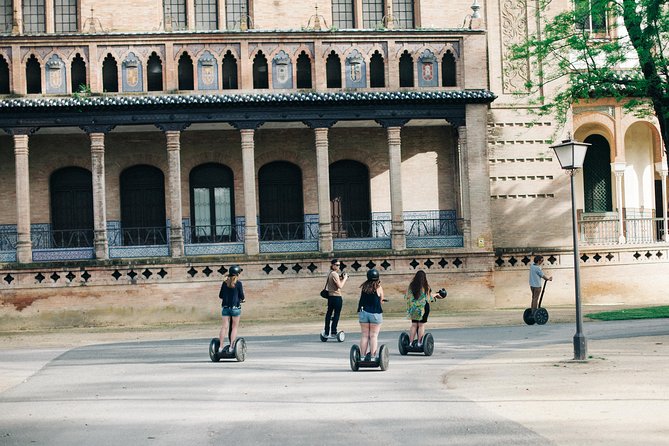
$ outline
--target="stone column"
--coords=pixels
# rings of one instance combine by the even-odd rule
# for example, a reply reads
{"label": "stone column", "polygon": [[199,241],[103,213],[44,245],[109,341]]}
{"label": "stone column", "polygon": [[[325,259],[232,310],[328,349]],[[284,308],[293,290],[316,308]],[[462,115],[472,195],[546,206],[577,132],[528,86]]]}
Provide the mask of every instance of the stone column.
{"label": "stone column", "polygon": [[394,251],[401,251],[406,249],[406,240],[403,215],[402,186],[401,175],[401,126],[388,126],[387,133],[389,156],[389,171],[390,183],[391,205],[391,246]]}
{"label": "stone column", "polygon": [[45,7],[45,25],[46,33],[51,34],[55,32],[55,26],[54,1],[45,1],[44,5]]}
{"label": "stone column", "polygon": [[468,214],[471,231],[469,243],[466,247],[477,250],[491,251],[493,247],[491,217],[490,185],[487,137],[487,116],[488,106],[484,104],[466,104],[465,119],[467,129],[466,136],[466,150],[463,150],[462,156],[466,159],[467,190],[466,197],[469,209]]}
{"label": "stone column", "polygon": [[106,211],[106,185],[105,162],[105,134],[111,130],[111,126],[106,128],[83,128],[89,135],[91,142],[92,185],[93,210],[94,224],[94,241],[95,255],[96,259],[109,259]]}
{"label": "stone column", "polygon": [[35,129],[11,129],[14,141],[15,162],[16,201],[17,205],[17,238],[16,255],[18,263],[32,263],[32,257],[31,226],[30,205],[29,153],[29,135],[33,133]]}
{"label": "stone column", "polygon": [[458,198],[458,209],[457,211],[458,217],[462,218],[462,225],[461,229],[463,236],[463,242],[466,247],[470,246],[471,240],[471,219],[469,195],[469,179],[467,157],[467,126],[458,126],[457,129],[458,140],[457,145],[457,158],[458,170],[457,174],[459,187],[457,192]]}
{"label": "stone column", "polygon": [[259,251],[256,194],[256,186],[254,144],[254,134],[255,130],[252,128],[240,128],[241,136],[243,175],[244,205],[245,213],[245,251],[247,255],[257,255]]}
{"label": "stone column", "polygon": [[22,11],[23,9],[22,4],[22,0],[13,0],[13,15],[11,35],[21,35],[23,32],[23,26]]}
{"label": "stone column", "polygon": [[616,192],[618,216],[619,244],[624,244],[626,240],[624,229],[624,220],[623,197],[622,181],[626,166],[625,162],[613,162],[611,166],[616,178]]}
{"label": "stone column", "polygon": [[170,213],[170,251],[172,257],[183,257],[184,253],[184,246],[182,216],[181,172],[180,157],[180,133],[185,127],[185,125],[180,124],[176,126],[166,125],[159,126],[164,132],[166,136],[167,155],[168,167],[168,187],[166,201],[169,205]]}
{"label": "stone column", "polygon": [[319,217],[319,247],[321,252],[328,253],[334,251],[332,231],[330,200],[329,173],[329,154],[328,127],[314,128],[315,140],[317,168],[317,186]]}
{"label": "stone column", "polygon": [[661,178],[662,192],[663,214],[663,225],[664,231],[663,235],[662,240],[669,241],[669,237],[667,233],[669,232],[668,220],[669,218],[669,211],[667,208],[668,201],[667,200],[667,177],[669,173],[669,168],[667,165],[667,160],[665,159],[655,164],[656,171],[660,174]]}

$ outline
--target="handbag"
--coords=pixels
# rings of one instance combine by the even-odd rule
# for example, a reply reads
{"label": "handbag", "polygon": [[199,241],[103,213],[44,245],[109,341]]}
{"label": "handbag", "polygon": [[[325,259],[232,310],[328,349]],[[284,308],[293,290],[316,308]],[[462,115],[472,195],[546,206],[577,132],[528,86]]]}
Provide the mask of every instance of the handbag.
{"label": "handbag", "polygon": [[325,286],[324,286],[323,290],[320,291],[320,296],[327,299],[329,297],[329,293],[327,289],[327,285],[329,280],[329,274],[328,277],[326,280]]}

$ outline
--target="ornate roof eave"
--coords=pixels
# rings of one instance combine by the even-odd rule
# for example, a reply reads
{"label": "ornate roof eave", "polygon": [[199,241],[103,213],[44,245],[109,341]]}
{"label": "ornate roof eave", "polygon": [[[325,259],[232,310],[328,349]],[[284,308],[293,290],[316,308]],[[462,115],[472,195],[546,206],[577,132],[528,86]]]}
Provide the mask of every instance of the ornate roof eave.
{"label": "ornate roof eave", "polygon": [[464,109],[466,104],[489,104],[497,98],[489,90],[450,90],[446,91],[343,92],[324,93],[316,92],[245,94],[140,95],[134,96],[119,95],[76,97],[16,98],[0,100],[0,128],[82,126],[94,124],[126,125],[151,124],[158,122],[230,122],[253,121],[263,122],[276,121],[302,121],[316,119],[334,120],[425,119],[464,119]]}

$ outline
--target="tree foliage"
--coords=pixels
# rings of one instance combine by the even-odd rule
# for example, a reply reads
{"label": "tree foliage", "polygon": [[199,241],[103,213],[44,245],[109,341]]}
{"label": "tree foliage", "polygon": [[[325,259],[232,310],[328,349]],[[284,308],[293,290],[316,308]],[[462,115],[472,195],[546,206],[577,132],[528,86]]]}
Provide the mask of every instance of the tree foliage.
{"label": "tree foliage", "polygon": [[[669,0],[574,0],[572,9],[556,12],[551,0],[540,0],[537,13],[541,24],[537,33],[528,36],[526,41],[512,48],[512,58],[516,60],[529,60],[533,67],[533,77],[525,84],[527,90],[519,94],[535,93],[540,114],[554,114],[563,124],[573,104],[589,99],[614,98],[622,102],[627,110],[643,116],[655,115],[658,120],[665,151],[669,154]],[[544,91],[550,91],[550,97],[544,96]]]}

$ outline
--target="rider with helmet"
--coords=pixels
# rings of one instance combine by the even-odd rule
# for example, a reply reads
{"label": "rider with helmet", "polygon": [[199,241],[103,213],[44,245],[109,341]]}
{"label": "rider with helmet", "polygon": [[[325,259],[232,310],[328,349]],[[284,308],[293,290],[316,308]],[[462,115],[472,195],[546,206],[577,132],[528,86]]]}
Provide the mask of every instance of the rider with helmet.
{"label": "rider with helmet", "polygon": [[[242,283],[239,279],[242,269],[239,265],[232,265],[228,271],[228,275],[221,287],[219,294],[221,300],[222,310],[222,327],[219,335],[220,341],[220,345],[219,352],[229,350],[230,346],[234,346],[234,343],[237,336],[237,330],[241,314],[241,303],[243,303],[245,298]],[[229,344],[226,346],[224,342],[226,334],[229,334]]]}
{"label": "rider with helmet", "polygon": [[361,286],[361,292],[357,310],[359,314],[359,320],[361,328],[361,332],[360,351],[366,354],[366,360],[374,360],[378,355],[378,337],[383,319],[381,303],[384,301],[384,294],[383,289],[380,284],[380,278],[379,271],[375,269],[370,269],[367,273],[367,279]]}

